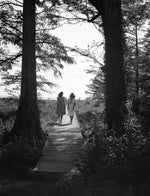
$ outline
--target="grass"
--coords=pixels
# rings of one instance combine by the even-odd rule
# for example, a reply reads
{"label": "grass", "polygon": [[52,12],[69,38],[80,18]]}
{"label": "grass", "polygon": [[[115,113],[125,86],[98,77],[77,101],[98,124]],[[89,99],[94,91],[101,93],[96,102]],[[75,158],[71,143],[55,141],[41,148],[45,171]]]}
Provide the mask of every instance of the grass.
{"label": "grass", "polygon": [[[92,176],[87,179],[80,173],[76,171],[74,172],[70,172],[64,175],[60,174],[44,173],[40,173],[34,172],[30,169],[24,168],[12,159],[6,159],[5,166],[0,160],[0,195],[3,196],[19,196],[17,195],[26,196],[72,196],[135,196],[134,191],[132,186],[120,184],[120,182],[108,179],[101,179],[96,176]],[[56,101],[50,101],[41,101],[37,104],[39,104],[41,124],[44,131],[47,132],[51,131],[52,124],[56,119],[56,113],[55,115],[56,107]],[[0,108],[1,112],[9,114],[10,111],[16,111],[18,102],[12,99],[8,100],[4,99],[0,101]],[[84,112],[89,110],[96,111],[97,110],[96,106],[93,110],[93,105],[88,101],[81,101],[77,103],[77,110],[80,109],[80,111]],[[10,122],[9,118],[6,117],[10,116],[5,115],[6,119],[2,122]],[[9,130],[13,124],[13,119],[9,125]],[[144,194],[139,196],[145,196]],[[3,129],[6,131],[7,129]],[[6,126],[3,127],[6,128]]]}
{"label": "grass", "polygon": [[3,196],[10,196],[8,195],[15,196],[21,195],[24,196],[134,196],[132,187],[128,186],[120,185],[119,183],[112,181],[106,180],[108,181],[98,181],[97,178],[95,183],[91,183],[84,180],[82,175],[77,174],[79,173],[73,174],[70,173],[61,177],[59,174],[42,174],[44,173],[39,174],[35,173],[36,174],[29,174],[22,179],[18,180],[14,180],[6,179],[0,182],[0,195]]}
{"label": "grass", "polygon": [[[41,151],[43,147],[44,141],[38,141],[37,145],[33,147],[29,145],[26,141],[20,142],[18,142],[14,144],[10,141],[10,132],[13,126],[15,120],[16,112],[18,105],[18,100],[11,98],[3,98],[1,99],[0,100],[0,157],[1,155],[0,163],[0,167],[1,171],[0,174],[4,176],[6,173],[6,176],[12,176],[14,172],[10,171],[12,170],[16,171],[17,169],[22,170],[26,170],[26,165],[30,166],[29,167],[29,168],[34,167],[34,166],[41,155]],[[40,114],[41,125],[43,129],[43,130],[47,135],[51,130],[53,125],[52,122],[54,122],[56,118],[56,114],[55,113],[56,109],[56,105],[55,101],[51,100],[52,101],[47,101],[39,100],[38,103]],[[3,153],[3,159],[2,156],[2,151]]]}

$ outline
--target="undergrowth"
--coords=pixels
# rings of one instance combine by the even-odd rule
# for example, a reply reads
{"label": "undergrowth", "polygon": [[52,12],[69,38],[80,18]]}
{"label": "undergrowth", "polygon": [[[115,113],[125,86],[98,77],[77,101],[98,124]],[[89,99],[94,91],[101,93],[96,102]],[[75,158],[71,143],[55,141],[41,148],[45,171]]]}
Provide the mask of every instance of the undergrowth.
{"label": "undergrowth", "polygon": [[122,133],[120,137],[117,137],[115,130],[108,130],[103,121],[103,114],[99,114],[95,112],[91,111],[83,112],[82,111],[77,114],[80,124],[81,130],[85,140],[84,144],[82,148],[80,158],[77,165],[80,172],[88,179],[93,179],[93,182],[98,180],[94,179],[108,180],[112,179],[112,180],[131,185],[135,187],[139,186],[143,186],[150,182],[149,175],[150,177],[150,164],[149,166],[150,158],[150,149],[149,138],[145,136],[141,130],[141,124],[136,116],[130,111],[130,116],[128,115],[124,123],[124,130],[117,130]]}
{"label": "undergrowth", "polygon": [[[10,98],[0,99],[0,170],[1,176],[7,175],[10,176],[21,175],[18,173],[24,171],[28,171],[35,166],[41,154],[46,137],[45,139],[37,141],[36,140],[36,144],[33,145],[29,144],[29,142],[23,138],[20,141],[16,140],[15,142],[11,141],[11,135],[10,133],[12,128],[15,121],[17,108],[18,106],[18,100],[17,100]],[[45,135],[49,135],[48,134],[51,130],[53,123],[52,122],[56,120],[55,108],[56,106],[55,101],[46,101],[40,100],[38,103],[39,108],[40,112],[40,118],[41,124],[44,134]]]}

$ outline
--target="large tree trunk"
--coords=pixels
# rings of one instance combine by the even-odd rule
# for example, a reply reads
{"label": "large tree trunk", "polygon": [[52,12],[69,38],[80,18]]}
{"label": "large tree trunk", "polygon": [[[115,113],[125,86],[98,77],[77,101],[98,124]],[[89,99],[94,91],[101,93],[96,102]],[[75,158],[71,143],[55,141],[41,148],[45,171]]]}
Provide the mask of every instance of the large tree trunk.
{"label": "large tree trunk", "polygon": [[105,118],[109,129],[113,128],[111,127],[118,128],[122,124],[124,117],[125,102],[126,96],[124,73],[124,65],[123,67],[124,62],[123,53],[123,42],[122,38],[123,36],[122,31],[122,27],[121,4],[121,0],[100,0],[98,1],[94,0],[90,0],[90,1],[97,9],[100,13],[102,18],[104,32],[105,40],[105,55],[106,59],[105,66],[105,105],[106,113]]}
{"label": "large tree trunk", "polygon": [[42,132],[40,124],[38,107],[37,104],[37,91],[36,74],[35,41],[35,0],[24,0],[23,5],[23,50],[22,67],[22,71],[21,92],[19,106],[18,108],[16,120],[12,131],[13,136],[18,137],[24,137],[28,139],[28,140],[32,142],[36,139],[42,139]]}
{"label": "large tree trunk", "polygon": [[105,99],[106,107],[106,121],[108,125],[109,128],[116,127],[114,128],[120,127],[121,124],[124,118],[124,114],[125,92],[125,84],[124,73],[123,62],[124,64],[123,55],[123,48],[122,31],[121,10],[121,6],[120,1],[115,1],[117,2],[113,6],[113,2],[110,9],[110,10],[104,14],[103,19],[103,23],[105,39],[106,62],[105,79],[106,90],[105,95],[106,101]]}
{"label": "large tree trunk", "polygon": [[138,27],[136,23],[135,25],[135,43],[136,41],[135,45],[136,49],[135,55],[136,59],[136,97],[138,100],[139,96],[139,55],[138,40]]}

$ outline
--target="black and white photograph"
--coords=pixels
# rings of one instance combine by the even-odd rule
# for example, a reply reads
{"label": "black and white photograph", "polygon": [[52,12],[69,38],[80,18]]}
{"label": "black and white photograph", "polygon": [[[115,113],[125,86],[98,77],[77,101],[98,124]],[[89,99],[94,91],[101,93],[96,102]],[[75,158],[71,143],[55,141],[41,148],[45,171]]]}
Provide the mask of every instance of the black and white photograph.
{"label": "black and white photograph", "polygon": [[0,0],[0,196],[123,196],[150,196],[150,0]]}

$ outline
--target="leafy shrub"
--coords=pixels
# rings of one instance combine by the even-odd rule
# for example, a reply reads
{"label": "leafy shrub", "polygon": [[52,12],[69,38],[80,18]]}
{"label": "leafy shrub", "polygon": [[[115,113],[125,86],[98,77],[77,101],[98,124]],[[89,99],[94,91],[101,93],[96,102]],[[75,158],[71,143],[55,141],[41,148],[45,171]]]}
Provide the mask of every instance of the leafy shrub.
{"label": "leafy shrub", "polygon": [[10,142],[11,140],[10,132],[13,126],[16,114],[16,111],[11,111],[9,112],[5,113],[7,112],[2,113],[1,111],[0,116],[0,145],[2,145],[2,146]]}
{"label": "leafy shrub", "polygon": [[[9,98],[2,98],[4,99],[0,99],[0,146],[3,146],[12,141],[11,140],[10,132],[14,124],[15,120],[18,103],[18,101],[17,99]],[[46,101],[48,100],[39,100],[38,103],[39,108],[40,112],[40,116],[41,124],[43,131],[46,133],[50,131],[54,121],[56,120],[56,101],[54,100]]]}
{"label": "leafy shrub", "polygon": [[138,117],[140,121],[142,126],[142,130],[145,135],[148,136],[150,132],[150,119],[149,121],[150,117],[150,95],[148,94],[145,94],[141,95],[138,99],[134,99],[133,102],[132,108],[136,115],[138,115]]}
{"label": "leafy shrub", "polygon": [[99,123],[102,123],[102,115],[104,115],[96,111],[95,112],[93,111],[88,111],[86,112],[81,113],[81,112],[77,114],[78,120],[80,124],[82,136],[85,138],[88,138],[93,135],[93,133],[97,128],[97,126],[100,126]]}
{"label": "leafy shrub", "polygon": [[0,110],[2,113],[6,113],[12,111],[16,111],[18,106],[19,100],[18,99],[10,98],[1,98],[0,101]]}
{"label": "leafy shrub", "polygon": [[18,141],[15,143],[10,142],[10,143],[6,145],[2,152],[2,159],[5,163],[9,163],[9,167],[12,168],[20,169],[22,170],[32,168],[34,167],[38,160],[41,155],[42,149],[44,144],[44,140],[42,141],[37,141],[39,142],[35,145],[34,146],[29,144],[29,142],[24,139],[25,140]]}
{"label": "leafy shrub", "polygon": [[[105,126],[98,120],[94,121],[96,125],[92,124],[92,132],[85,142],[81,152],[81,157],[78,163],[78,167],[81,172],[87,176],[94,175],[104,176],[116,178],[124,180],[128,182],[134,182],[137,178],[141,180],[147,178],[150,174],[150,164],[149,166],[150,158],[150,146],[147,138],[142,134],[141,129],[139,122],[136,117],[132,113],[132,116],[129,116],[125,123],[125,130],[120,137],[116,137],[114,130],[107,130]],[[82,116],[85,117],[85,115]]]}
{"label": "leafy shrub", "polygon": [[18,101],[17,99],[9,98],[1,98],[0,101],[0,144],[1,146],[5,145],[10,142],[10,132],[13,126],[16,115],[17,105],[18,107]]}
{"label": "leafy shrub", "polygon": [[104,103],[103,103],[96,105],[96,102],[92,100],[77,100],[76,103],[76,111],[77,115],[81,113],[82,114],[83,114],[90,111],[90,112],[99,113],[103,113],[104,109]]}
{"label": "leafy shrub", "polygon": [[39,103],[40,117],[42,129],[46,132],[47,132],[51,129],[49,128],[52,127],[57,118],[56,109],[56,101],[54,100],[47,100],[43,101],[39,101]]}
{"label": "leafy shrub", "polygon": [[[9,164],[8,168],[9,167],[24,168],[30,168],[34,166],[34,165],[38,160],[41,155],[42,148],[44,144],[44,140],[42,141],[38,141],[38,143],[34,146],[30,145],[25,139],[20,140],[22,141],[17,141],[13,144],[11,141],[10,133],[14,123],[16,115],[16,111],[18,102],[12,99],[0,99],[0,110],[1,108],[0,117],[0,145],[2,153],[2,158],[5,164],[3,165]],[[39,101],[38,103],[39,105],[41,124],[45,134],[46,133],[50,131],[52,126],[50,122],[51,122],[56,119],[55,118],[55,108],[56,106],[55,101],[49,100],[51,101]]]}

